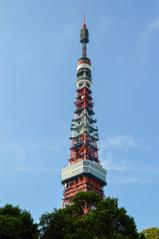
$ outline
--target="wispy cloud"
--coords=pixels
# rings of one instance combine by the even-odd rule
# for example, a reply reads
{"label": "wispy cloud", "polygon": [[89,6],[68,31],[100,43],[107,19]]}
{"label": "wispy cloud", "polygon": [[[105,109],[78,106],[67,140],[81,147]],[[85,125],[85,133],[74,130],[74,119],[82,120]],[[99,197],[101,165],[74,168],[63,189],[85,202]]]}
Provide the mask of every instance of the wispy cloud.
{"label": "wispy cloud", "polygon": [[39,140],[35,141],[36,142],[21,144],[23,143],[13,143],[5,144],[1,145],[0,150],[0,159],[1,165],[5,167],[6,164],[9,165],[10,170],[16,171],[37,172],[50,172],[55,173],[59,171],[59,165],[61,164],[60,157],[62,153],[66,148],[65,140],[43,139],[43,140]]}
{"label": "wispy cloud", "polygon": [[[100,149],[99,154],[100,160],[108,172],[108,182],[115,183],[148,183],[155,182],[159,180],[159,163],[156,157],[159,153],[159,137],[151,138],[136,138],[129,134],[127,135],[118,135],[111,137],[105,139],[100,141]],[[26,172],[49,173],[57,174],[63,165],[63,157],[68,151],[68,145],[66,145],[67,140],[63,139],[59,140],[51,139],[45,139],[27,143],[20,143],[0,144],[0,156],[1,172],[5,170],[16,172]]]}
{"label": "wispy cloud", "polygon": [[75,30],[77,27],[78,26],[74,23],[71,23],[67,25],[62,29],[61,29],[57,37],[58,44],[60,42],[64,43],[62,42],[66,41],[67,38],[72,35],[72,34]]}
{"label": "wispy cloud", "polygon": [[136,138],[131,135],[116,135],[118,136],[111,137],[101,141],[100,148],[100,159],[106,169],[108,170],[108,174],[111,179],[110,182],[126,183],[135,182],[142,183],[146,183],[159,180],[158,178],[159,168],[159,163],[153,155],[155,150],[155,147],[158,148],[158,144],[159,138]]}
{"label": "wispy cloud", "polygon": [[147,26],[143,36],[144,41],[148,42],[146,43],[150,42],[151,39],[156,36],[157,33],[158,35],[159,31],[159,19],[154,19],[156,20],[151,21]]}
{"label": "wispy cloud", "polygon": [[148,145],[145,139],[141,139],[135,138],[131,135],[127,134],[129,135],[119,135],[112,137],[106,138],[106,139],[101,141],[101,150],[110,149],[114,148],[119,149],[127,150],[131,148],[131,149],[135,148],[139,148],[143,150],[149,150],[151,149],[150,145]]}
{"label": "wispy cloud", "polygon": [[96,36],[98,37],[105,33],[105,30],[106,32],[108,28],[112,25],[114,20],[109,18],[103,18],[105,19],[101,19],[103,20],[99,23],[95,32],[96,32]]}

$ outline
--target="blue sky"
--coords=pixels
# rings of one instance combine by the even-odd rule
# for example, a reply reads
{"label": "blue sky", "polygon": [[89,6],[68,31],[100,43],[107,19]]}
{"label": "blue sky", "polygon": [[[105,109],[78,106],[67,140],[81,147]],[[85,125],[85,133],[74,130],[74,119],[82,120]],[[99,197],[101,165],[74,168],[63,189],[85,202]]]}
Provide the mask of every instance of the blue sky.
{"label": "blue sky", "polygon": [[105,190],[106,196],[117,197],[120,205],[125,207],[130,215],[134,217],[139,230],[153,226],[159,226],[159,220],[158,216],[159,208],[159,114],[158,106],[159,98],[159,69],[158,65],[159,51],[159,0],[99,0],[82,0],[78,1],[72,0],[28,0],[24,1],[16,0],[0,0],[0,137],[0,206],[9,202],[31,211],[37,222],[42,213],[61,206],[63,188],[60,181],[60,171],[62,167],[66,166],[69,155],[69,141],[71,120],[74,108],[76,69],[76,63],[81,54],[81,47],[79,41],[79,33],[82,22],[83,14],[86,14],[88,27],[90,32],[90,42],[88,46],[88,54],[92,62],[93,86],[93,96],[95,103],[95,110],[98,123],[100,139],[99,144],[101,161],[108,171],[107,180],[108,184]]}

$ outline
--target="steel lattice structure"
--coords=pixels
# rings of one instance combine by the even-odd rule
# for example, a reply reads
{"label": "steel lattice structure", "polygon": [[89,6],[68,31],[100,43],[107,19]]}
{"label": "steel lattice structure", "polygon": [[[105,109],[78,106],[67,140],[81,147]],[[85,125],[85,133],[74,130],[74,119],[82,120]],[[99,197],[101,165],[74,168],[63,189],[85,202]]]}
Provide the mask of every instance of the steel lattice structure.
{"label": "steel lattice structure", "polygon": [[80,41],[82,45],[82,57],[78,60],[77,67],[76,92],[75,109],[72,121],[71,128],[72,134],[70,138],[71,139],[70,156],[68,166],[62,169],[62,183],[64,186],[63,202],[63,206],[70,203],[70,201],[74,195],[78,192],[82,191],[95,190],[100,196],[104,196],[103,188],[106,184],[106,170],[102,166],[99,160],[98,155],[98,151],[97,142],[99,138],[98,135],[98,129],[96,126],[96,119],[94,118],[93,103],[91,87],[92,83],[91,68],[91,62],[87,55],[87,50],[86,45],[89,41],[89,33],[84,19],[84,23],[80,35]]}

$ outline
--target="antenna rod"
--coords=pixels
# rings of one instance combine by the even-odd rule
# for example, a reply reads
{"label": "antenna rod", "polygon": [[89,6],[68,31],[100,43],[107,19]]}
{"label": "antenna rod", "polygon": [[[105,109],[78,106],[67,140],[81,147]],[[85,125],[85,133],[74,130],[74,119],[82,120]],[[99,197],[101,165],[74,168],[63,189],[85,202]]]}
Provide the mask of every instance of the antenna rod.
{"label": "antenna rod", "polygon": [[86,24],[86,18],[84,14],[83,24],[80,35],[80,41],[82,44],[82,57],[86,58],[87,56],[87,49],[86,45],[89,41],[89,34]]}

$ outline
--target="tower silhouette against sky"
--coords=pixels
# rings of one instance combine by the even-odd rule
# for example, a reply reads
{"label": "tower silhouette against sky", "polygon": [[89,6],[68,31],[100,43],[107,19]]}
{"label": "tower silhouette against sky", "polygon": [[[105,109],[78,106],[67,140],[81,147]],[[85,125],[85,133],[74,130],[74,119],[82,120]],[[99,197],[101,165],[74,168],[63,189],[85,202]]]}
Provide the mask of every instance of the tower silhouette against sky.
{"label": "tower silhouette against sky", "polygon": [[98,155],[98,149],[97,145],[98,137],[98,129],[96,126],[96,119],[94,118],[93,103],[91,87],[92,83],[91,68],[91,62],[87,55],[87,49],[86,45],[89,41],[89,34],[84,18],[84,22],[80,34],[80,41],[82,45],[82,57],[78,60],[77,64],[76,95],[75,106],[75,110],[73,116],[71,127],[72,134],[70,138],[71,139],[70,156],[68,163],[68,166],[62,169],[62,184],[64,185],[63,202],[63,206],[70,203],[70,201],[75,194],[82,191],[88,191],[93,190],[97,192],[100,196],[104,197],[103,187],[106,186],[106,170],[102,166],[99,160]]}

